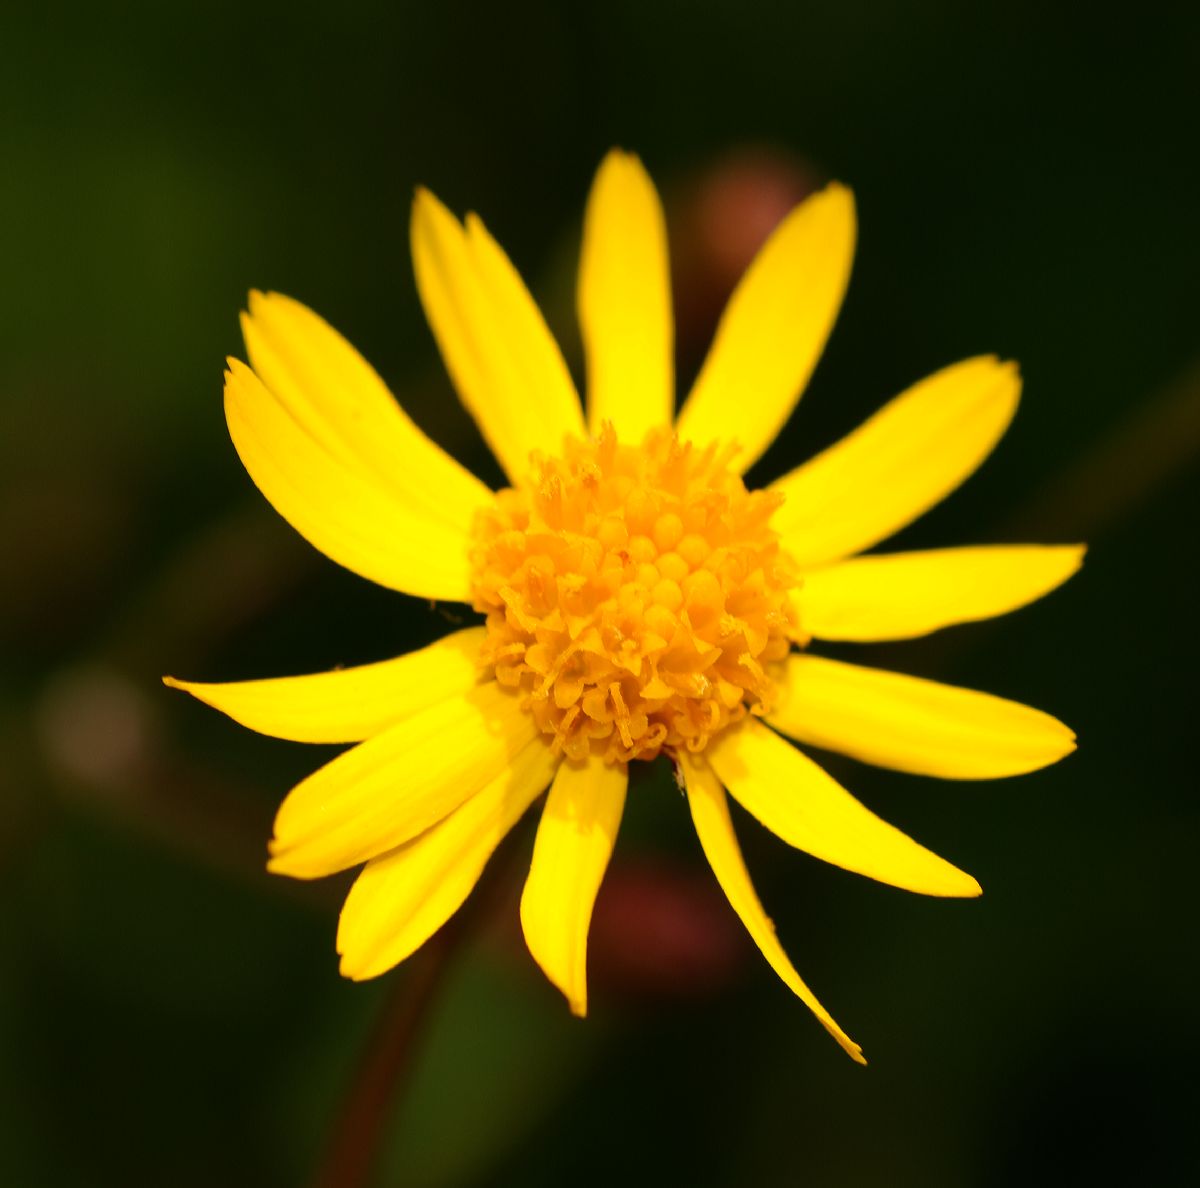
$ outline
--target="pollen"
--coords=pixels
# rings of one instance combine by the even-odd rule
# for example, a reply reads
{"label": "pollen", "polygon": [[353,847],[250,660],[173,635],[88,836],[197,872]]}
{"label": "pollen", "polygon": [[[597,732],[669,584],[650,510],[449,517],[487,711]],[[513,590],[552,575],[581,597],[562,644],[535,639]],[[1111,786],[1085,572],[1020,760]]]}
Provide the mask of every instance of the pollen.
{"label": "pollen", "polygon": [[561,458],[533,454],[528,480],[498,493],[495,505],[478,518],[471,554],[474,607],[487,617],[483,659],[500,684],[520,691],[529,711],[556,751],[578,760],[592,753],[614,763],[680,751],[700,752],[712,736],[747,715],[769,711],[773,692],[771,666],[785,658],[792,643],[806,643],[791,597],[800,585],[797,571],[769,523],[783,496],[769,491],[750,491],[729,464],[736,446],[694,447],[666,431],[654,430],[638,445],[619,442],[609,423],[594,440],[567,439]]}

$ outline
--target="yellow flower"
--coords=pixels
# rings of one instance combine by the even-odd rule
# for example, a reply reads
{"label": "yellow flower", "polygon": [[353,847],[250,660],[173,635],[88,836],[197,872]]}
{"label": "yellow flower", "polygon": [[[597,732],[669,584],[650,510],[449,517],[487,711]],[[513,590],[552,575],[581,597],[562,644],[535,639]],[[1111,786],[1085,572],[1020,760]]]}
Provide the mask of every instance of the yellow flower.
{"label": "yellow flower", "polygon": [[368,579],[415,596],[469,603],[487,620],[395,660],[317,675],[216,685],[169,681],[253,729],[288,740],[358,744],[297,785],[279,808],[268,868],[310,879],[364,864],[340,915],[341,972],[355,980],[379,975],[418,949],[465,900],[498,842],[548,786],[520,912],[529,950],[578,1015],[586,1013],[585,954],[591,910],[619,828],[630,762],[668,754],[683,785],[699,840],[719,883],[768,962],[856,1061],[862,1053],[818,1002],[788,960],[749,880],[732,825],[725,789],[781,839],[833,864],[911,891],[938,896],[977,896],[977,881],[878,818],[782,736],[899,770],[961,780],[1008,776],[1041,768],[1073,750],[1073,733],[1047,714],[990,695],[824,658],[806,650],[810,640],[898,640],[1013,610],[1052,590],[1079,568],[1083,548],[1019,545],[860,555],[922,514],[970,475],[995,445],[1017,408],[1018,370],[989,356],[961,361],[912,386],[842,441],[761,491],[747,492],[741,477],[785,424],[821,352],[843,297],[853,255],[855,216],[851,193],[834,183],[795,208],[765,245],[731,298],[698,379],[675,420],[672,319],[665,228],[657,193],[637,158],[613,151],[601,166],[588,203],[577,300],[587,358],[587,420],[560,352],[514,267],[474,214],[461,223],[427,191],[415,196],[411,241],[420,298],[457,390],[514,485],[494,494],[423,435],[356,350],[306,307],[278,294],[253,294],[242,322],[250,366],[230,359],[224,400],[231,437],[251,477],[280,514],[327,556]]}

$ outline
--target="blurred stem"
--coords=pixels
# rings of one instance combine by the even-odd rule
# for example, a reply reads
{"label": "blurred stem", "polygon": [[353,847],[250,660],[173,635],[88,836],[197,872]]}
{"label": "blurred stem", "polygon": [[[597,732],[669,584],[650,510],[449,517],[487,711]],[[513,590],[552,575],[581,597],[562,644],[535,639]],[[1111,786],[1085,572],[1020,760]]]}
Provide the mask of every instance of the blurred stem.
{"label": "blurred stem", "polygon": [[1130,415],[1076,462],[1063,468],[1046,488],[1017,513],[1005,527],[1018,537],[1025,532],[1051,539],[1071,540],[1092,538],[1116,524],[1194,462],[1200,451],[1200,360],[1196,360],[1157,392],[1139,401]]}
{"label": "blurred stem", "polygon": [[397,1103],[411,1077],[431,1012],[457,953],[482,922],[493,917],[497,910],[509,911],[528,866],[529,818],[525,819],[504,839],[469,899],[406,964],[408,977],[397,977],[334,1120],[323,1159],[310,1188],[363,1188],[370,1183]]}
{"label": "blurred stem", "polygon": [[414,1058],[426,1021],[465,929],[460,915],[454,918],[413,957],[406,978],[397,978],[334,1121],[324,1157],[312,1182],[312,1188],[360,1188],[370,1182],[395,1100],[411,1074]]}

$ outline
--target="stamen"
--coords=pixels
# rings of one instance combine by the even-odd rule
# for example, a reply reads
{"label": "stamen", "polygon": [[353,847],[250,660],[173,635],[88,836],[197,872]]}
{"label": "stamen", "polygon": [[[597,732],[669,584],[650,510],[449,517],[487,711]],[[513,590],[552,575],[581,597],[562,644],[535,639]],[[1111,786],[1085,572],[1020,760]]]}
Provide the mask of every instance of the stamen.
{"label": "stamen", "polygon": [[594,441],[567,440],[563,458],[533,457],[528,481],[498,494],[496,508],[481,515],[472,552],[474,607],[488,616],[484,658],[503,684],[524,689],[529,710],[556,749],[577,760],[592,752],[613,763],[684,748],[699,752],[713,735],[750,712],[762,713],[772,700],[770,666],[785,657],[792,643],[805,642],[791,597],[800,580],[769,522],[782,497],[769,491],[749,492],[730,466],[732,446],[695,448],[664,431],[653,432],[639,445],[622,444],[609,424]]}

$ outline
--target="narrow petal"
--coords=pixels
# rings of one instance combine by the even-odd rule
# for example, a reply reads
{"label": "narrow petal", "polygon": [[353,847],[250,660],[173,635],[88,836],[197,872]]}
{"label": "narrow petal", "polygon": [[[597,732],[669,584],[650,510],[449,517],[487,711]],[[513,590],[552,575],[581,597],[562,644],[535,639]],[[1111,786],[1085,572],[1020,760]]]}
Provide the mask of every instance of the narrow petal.
{"label": "narrow petal", "polygon": [[562,355],[534,302],[510,261],[474,215],[468,215],[465,228],[429,191],[419,190],[414,201],[411,232],[415,273],[422,304],[450,374],[463,401],[510,479],[516,483],[527,477],[531,450],[561,454],[563,436],[584,434],[581,406]]}
{"label": "narrow petal", "polygon": [[724,790],[710,767],[686,752],[681,752],[680,761],[685,776],[688,801],[696,831],[707,859],[730,903],[771,967],[788,987],[804,1002],[830,1034],[857,1063],[866,1064],[860,1046],[850,1039],[820,1003],[795,970],[778,940],[773,923],[767,916],[753,888],[735,833]]}
{"label": "narrow petal", "polygon": [[510,766],[441,822],[404,845],[370,861],[352,886],[340,916],[337,940],[342,975],[357,980],[378,976],[402,961],[429,939],[460,907],[476,883],[495,848],[553,777],[556,758],[542,740],[535,740],[514,757]]}
{"label": "narrow petal", "polygon": [[916,893],[948,897],[968,897],[980,894],[979,883],[870,812],[817,765],[759,721],[751,717],[718,737],[706,752],[719,779],[751,814],[787,843],[835,865]]}
{"label": "narrow petal", "polygon": [[390,495],[435,521],[448,523],[460,535],[470,530],[477,512],[492,501],[491,491],[422,433],[407,416],[375,371],[342,336],[306,306],[281,294],[251,292],[249,310],[241,320],[251,366],[269,390],[308,434],[350,469],[366,473]]}
{"label": "narrow petal", "polygon": [[841,305],[852,264],[856,232],[855,208],[851,191],[834,182],[796,207],[770,237],[735,290],[720,321],[712,348],[678,419],[679,437],[702,446],[712,441],[735,438],[743,449],[736,462],[744,472],[766,450],[790,415],[816,365]]}
{"label": "narrow petal", "polygon": [[628,779],[626,766],[596,761],[578,764],[565,762],[559,767],[540,820],[531,867],[521,902],[521,923],[530,952],[552,983],[566,995],[573,1014],[583,1017],[587,1011],[586,971],[587,937],[594,903],[614,845],[623,810]]}
{"label": "narrow petal", "polygon": [[596,436],[605,420],[612,421],[622,439],[639,442],[648,430],[670,425],[674,414],[673,324],[666,226],[661,205],[652,181],[636,156],[616,150],[607,155],[597,174],[587,206],[579,277],[578,306],[587,361],[588,426]]}
{"label": "narrow petal", "polygon": [[797,598],[803,629],[816,638],[847,641],[897,640],[918,637],[947,626],[990,618],[1023,607],[1058,587],[1079,569],[1086,549],[1082,546],[981,546],[856,557],[806,574]]}
{"label": "narrow petal", "polygon": [[486,629],[475,626],[451,634],[425,648],[384,662],[310,675],[215,684],[187,682],[165,677],[164,684],[183,690],[249,728],[274,737],[309,743],[345,743],[361,741],[437,702],[468,693],[479,679],[479,651]]}
{"label": "narrow petal", "polygon": [[[312,544],[342,566],[385,586],[430,599],[470,601],[469,534],[432,518],[388,490],[373,473],[346,460],[323,439],[314,438],[246,365],[230,358],[225,387],[225,411],[230,435],[246,470],[275,510]],[[405,464],[402,457],[395,462],[399,469]]]}
{"label": "narrow petal", "polygon": [[773,521],[791,555],[804,567],[817,566],[864,550],[902,529],[959,486],[987,457],[1011,421],[1019,399],[1020,379],[1016,366],[989,356],[970,359],[946,368],[907,389],[843,439],[771,486],[787,498]]}
{"label": "narrow petal", "polygon": [[1073,732],[1049,715],[1023,705],[977,691],[809,655],[792,655],[785,663],[782,679],[777,683],[777,700],[767,719],[770,724],[800,742],[840,752],[866,762],[903,771],[952,779],[988,779],[1024,774],[1057,761],[1075,749]]}
{"label": "narrow petal", "polygon": [[519,698],[491,681],[463,695],[442,700],[401,721],[336,758],[296,786],[281,805],[276,818],[268,869],[298,878],[316,878],[353,866],[401,845],[440,820],[499,775],[537,735],[532,717],[521,708]]}

